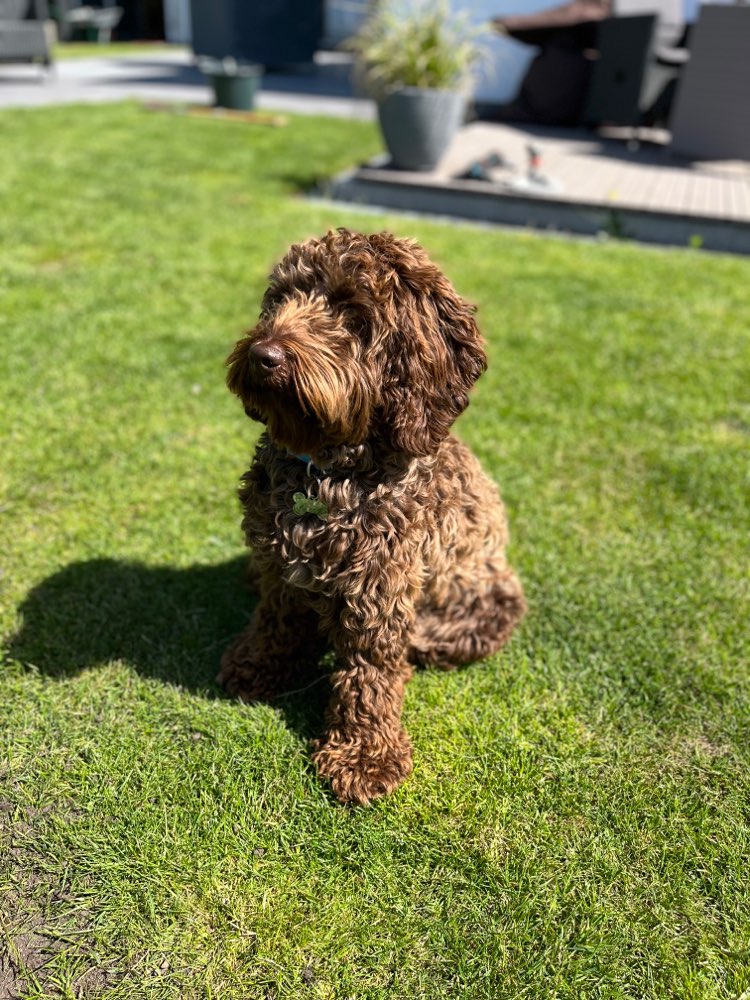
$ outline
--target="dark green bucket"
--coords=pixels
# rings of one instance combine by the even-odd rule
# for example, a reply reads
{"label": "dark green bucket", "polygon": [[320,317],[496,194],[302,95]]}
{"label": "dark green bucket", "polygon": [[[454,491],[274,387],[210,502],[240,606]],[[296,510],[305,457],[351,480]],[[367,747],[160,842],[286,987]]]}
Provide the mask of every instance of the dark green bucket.
{"label": "dark green bucket", "polygon": [[202,58],[199,63],[201,71],[210,79],[214,92],[216,106],[236,110],[251,110],[254,106],[255,98],[262,77],[263,67],[257,64],[239,64],[232,60],[226,59],[222,61]]}

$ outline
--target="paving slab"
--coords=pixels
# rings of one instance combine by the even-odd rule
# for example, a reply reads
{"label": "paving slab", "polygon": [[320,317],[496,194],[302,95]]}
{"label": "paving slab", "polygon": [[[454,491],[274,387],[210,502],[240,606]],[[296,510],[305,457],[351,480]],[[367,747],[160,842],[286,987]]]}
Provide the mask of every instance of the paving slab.
{"label": "paving slab", "polygon": [[[194,55],[186,50],[102,58],[73,58],[59,60],[50,71],[31,65],[0,64],[0,109],[13,107],[28,108],[56,104],[81,103],[98,103],[131,99],[150,101],[171,101],[209,106],[213,100],[212,92],[195,63]],[[370,120],[375,114],[372,102],[353,94],[350,77],[350,59],[337,53],[321,53],[314,64],[293,72],[267,71],[256,103],[260,109]]]}

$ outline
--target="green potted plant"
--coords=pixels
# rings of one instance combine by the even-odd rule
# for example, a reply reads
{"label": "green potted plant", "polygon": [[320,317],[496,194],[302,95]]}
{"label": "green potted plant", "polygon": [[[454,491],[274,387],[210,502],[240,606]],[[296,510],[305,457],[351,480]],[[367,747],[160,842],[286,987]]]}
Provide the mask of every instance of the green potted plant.
{"label": "green potted plant", "polygon": [[361,86],[376,99],[380,127],[394,167],[413,170],[429,170],[435,166],[464,120],[472,72],[481,54],[476,39],[482,29],[470,25],[465,18],[451,13],[446,0],[415,0],[411,3],[381,0],[359,32],[343,46],[355,54],[355,72]]}

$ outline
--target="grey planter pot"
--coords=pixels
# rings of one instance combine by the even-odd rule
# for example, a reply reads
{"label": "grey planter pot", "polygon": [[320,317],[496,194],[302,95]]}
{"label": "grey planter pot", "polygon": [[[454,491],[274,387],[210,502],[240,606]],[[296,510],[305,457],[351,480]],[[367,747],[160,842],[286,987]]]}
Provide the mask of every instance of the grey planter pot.
{"label": "grey planter pot", "polygon": [[419,171],[431,170],[437,164],[464,120],[466,103],[465,95],[459,92],[408,87],[392,92],[378,102],[378,118],[386,146],[391,156],[391,167]]}

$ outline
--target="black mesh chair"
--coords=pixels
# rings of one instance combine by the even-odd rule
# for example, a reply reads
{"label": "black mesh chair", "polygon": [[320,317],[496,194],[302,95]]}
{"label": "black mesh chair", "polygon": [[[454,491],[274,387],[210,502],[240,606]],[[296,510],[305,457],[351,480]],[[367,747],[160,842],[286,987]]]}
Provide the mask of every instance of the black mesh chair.
{"label": "black mesh chair", "polygon": [[[664,25],[656,14],[638,14],[606,18],[597,24],[596,57],[594,61],[582,117],[584,123],[590,125],[604,124],[637,128],[641,126],[668,125],[677,81],[688,58],[688,51],[678,43],[684,31],[682,26]],[[677,39],[677,46],[670,43]]]}
{"label": "black mesh chair", "polygon": [[582,120],[589,125],[603,124],[636,127],[641,124],[644,111],[648,105],[648,70],[654,59],[657,21],[657,15],[638,15],[605,18],[597,26],[596,58],[593,65]]}

